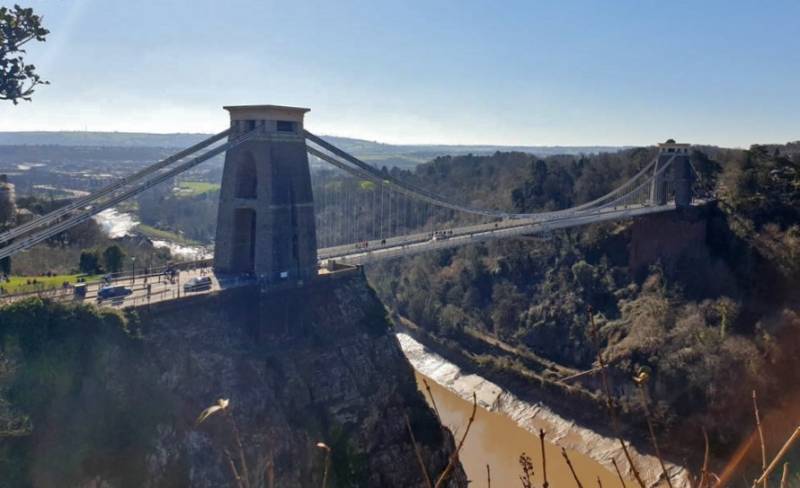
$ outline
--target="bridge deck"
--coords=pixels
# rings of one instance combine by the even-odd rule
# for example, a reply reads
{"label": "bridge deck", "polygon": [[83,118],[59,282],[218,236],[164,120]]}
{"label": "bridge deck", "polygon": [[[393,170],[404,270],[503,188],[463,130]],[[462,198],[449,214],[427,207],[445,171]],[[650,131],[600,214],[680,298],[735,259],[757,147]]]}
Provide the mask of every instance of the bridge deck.
{"label": "bridge deck", "polygon": [[675,206],[671,203],[663,206],[630,206],[623,208],[611,208],[553,218],[549,220],[529,219],[513,219],[494,223],[460,227],[449,229],[453,232],[445,238],[433,240],[428,232],[386,239],[384,244],[379,241],[370,241],[367,247],[356,247],[361,245],[346,245],[320,249],[318,255],[321,262],[333,261],[350,264],[364,264],[379,260],[411,255],[431,250],[448,248],[495,239],[524,235],[545,233],[557,229],[572,227],[614,220],[622,220],[638,216],[674,210]]}
{"label": "bridge deck", "polygon": [[[496,239],[545,233],[559,229],[609,221],[629,219],[635,217],[675,210],[675,205],[671,203],[660,206],[633,205],[622,208],[611,208],[565,214],[556,214],[536,219],[510,219],[492,223],[452,228],[444,238],[433,240],[428,232],[388,238],[383,241],[369,241],[366,248],[363,243],[318,249],[318,256],[321,264],[320,277],[332,274],[327,268],[333,263],[348,265],[361,265],[381,260],[413,255],[431,250],[444,249]],[[126,286],[134,292],[129,296],[103,300],[101,304],[120,308],[139,306],[245,286],[258,285],[257,278],[240,275],[215,275],[210,266],[210,261],[200,261],[197,267],[180,271],[172,281],[163,275],[122,276],[114,280],[112,284]],[[0,297],[0,305],[22,299],[31,295],[38,295],[60,300],[75,300],[71,288]],[[209,276],[212,281],[211,288],[186,293],[182,286],[191,279],[199,276]],[[97,294],[104,282],[88,283],[86,297],[81,301],[97,303]],[[695,205],[705,204],[707,200],[696,200]]]}

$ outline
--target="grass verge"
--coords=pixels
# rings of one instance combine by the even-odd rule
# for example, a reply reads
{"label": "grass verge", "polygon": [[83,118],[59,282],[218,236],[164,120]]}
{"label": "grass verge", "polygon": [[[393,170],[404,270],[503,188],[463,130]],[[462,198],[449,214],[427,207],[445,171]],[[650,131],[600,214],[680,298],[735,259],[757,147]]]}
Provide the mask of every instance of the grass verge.
{"label": "grass verge", "polygon": [[6,293],[17,293],[41,291],[59,288],[66,282],[71,284],[77,282],[79,277],[83,277],[86,281],[90,281],[99,279],[101,275],[67,274],[62,275],[48,276],[13,276],[9,277],[9,281],[0,281],[0,287]]}

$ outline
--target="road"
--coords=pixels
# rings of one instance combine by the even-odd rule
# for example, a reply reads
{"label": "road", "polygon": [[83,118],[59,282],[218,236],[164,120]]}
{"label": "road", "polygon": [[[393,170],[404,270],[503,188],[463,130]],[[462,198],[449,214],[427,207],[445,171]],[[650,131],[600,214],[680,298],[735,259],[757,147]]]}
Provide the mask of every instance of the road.
{"label": "road", "polygon": [[[137,276],[134,281],[130,277],[113,281],[113,285],[125,286],[133,291],[132,295],[98,301],[97,292],[103,283],[89,285],[84,301],[120,308],[145,305],[192,295],[206,294],[216,291],[248,285],[256,283],[253,278],[237,277],[230,277],[218,278],[210,268],[200,268],[198,269],[186,270],[178,272],[173,280],[164,275],[148,276]],[[185,292],[184,286],[191,278],[205,276],[211,277],[211,286],[205,289],[196,291]]]}
{"label": "road", "polygon": [[[255,283],[254,278],[236,277],[230,277],[218,278],[209,267],[179,271],[172,281],[165,274],[149,275],[137,275],[134,280],[129,276],[115,279],[110,282],[112,286],[123,286],[131,289],[133,293],[125,297],[111,298],[98,301],[97,296],[98,290],[107,283],[101,282],[87,283],[86,296],[82,299],[78,299],[74,294],[72,287],[41,292],[39,295],[62,301],[80,301],[118,308],[146,305],[187,296],[210,293],[215,291],[249,285]],[[212,282],[211,287],[199,291],[186,292],[183,287],[190,279],[200,276],[209,276]],[[37,294],[28,294],[5,297],[0,297],[0,304],[8,303]]]}

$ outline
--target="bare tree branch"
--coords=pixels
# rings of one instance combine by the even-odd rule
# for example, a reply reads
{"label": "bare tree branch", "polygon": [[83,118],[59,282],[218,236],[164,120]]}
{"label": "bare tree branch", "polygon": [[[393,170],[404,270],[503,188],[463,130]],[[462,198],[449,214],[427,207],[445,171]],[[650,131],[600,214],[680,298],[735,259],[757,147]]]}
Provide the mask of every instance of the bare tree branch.
{"label": "bare tree branch", "polygon": [[459,459],[459,454],[468,435],[475,418],[477,410],[477,398],[475,393],[473,391],[473,406],[471,414],[468,420],[466,428],[456,449],[450,457],[448,464],[437,480],[434,488],[440,488],[451,473]]}
{"label": "bare tree branch", "polygon": [[563,456],[576,483],[578,488],[584,488],[578,477],[574,469],[570,459],[564,447],[562,447],[561,452],[562,456]]}
{"label": "bare tree branch", "polygon": [[424,480],[426,484],[427,488],[433,488],[429,473],[428,472],[422,457],[420,449],[417,443],[407,414],[404,414],[405,423],[415,452],[420,469],[423,475]]}

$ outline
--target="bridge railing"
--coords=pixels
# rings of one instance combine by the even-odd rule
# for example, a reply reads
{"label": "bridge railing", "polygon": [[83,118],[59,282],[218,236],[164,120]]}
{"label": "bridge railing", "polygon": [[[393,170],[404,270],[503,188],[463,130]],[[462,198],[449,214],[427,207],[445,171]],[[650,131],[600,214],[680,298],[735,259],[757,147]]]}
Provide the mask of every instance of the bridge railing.
{"label": "bridge railing", "polygon": [[623,206],[632,202],[639,205],[646,205],[651,203],[644,195],[643,188],[649,185],[670,167],[676,156],[672,156],[664,165],[658,166],[658,157],[653,159],[623,184],[608,193],[588,202],[570,208],[547,212],[521,213],[479,208],[447,200],[428,190],[386,174],[313,134],[305,130],[307,141],[320,147],[308,146],[308,152],[357,177],[385,185],[398,192],[439,207],[461,212],[503,219],[531,219],[542,221],[590,212],[609,206]]}
{"label": "bridge railing", "polygon": [[[124,285],[128,283],[146,279],[154,279],[166,276],[170,270],[181,271],[188,271],[209,268],[213,267],[213,258],[199,260],[183,261],[157,267],[140,269],[138,273],[134,270],[106,274],[101,277],[89,280],[68,283],[51,287],[14,293],[0,293],[0,303],[6,303],[30,297],[38,297],[58,300],[63,299],[73,299],[75,285],[80,284],[89,287],[99,287],[103,285]],[[40,277],[31,277],[32,280]]]}

